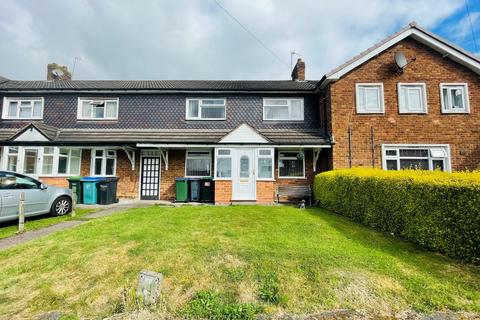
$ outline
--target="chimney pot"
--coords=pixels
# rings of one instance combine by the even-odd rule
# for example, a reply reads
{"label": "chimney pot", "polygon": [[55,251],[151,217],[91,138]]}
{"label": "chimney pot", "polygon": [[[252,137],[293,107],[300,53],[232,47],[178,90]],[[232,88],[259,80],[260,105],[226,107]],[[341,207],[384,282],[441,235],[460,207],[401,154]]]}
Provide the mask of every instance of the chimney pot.
{"label": "chimney pot", "polygon": [[300,58],[298,58],[295,66],[292,71],[291,76],[293,81],[305,81],[305,62]]}
{"label": "chimney pot", "polygon": [[[71,74],[69,71],[67,66],[63,66],[56,63],[51,63],[47,65],[47,80],[71,80],[72,78]],[[60,71],[60,75],[56,75],[53,70],[58,70]]]}

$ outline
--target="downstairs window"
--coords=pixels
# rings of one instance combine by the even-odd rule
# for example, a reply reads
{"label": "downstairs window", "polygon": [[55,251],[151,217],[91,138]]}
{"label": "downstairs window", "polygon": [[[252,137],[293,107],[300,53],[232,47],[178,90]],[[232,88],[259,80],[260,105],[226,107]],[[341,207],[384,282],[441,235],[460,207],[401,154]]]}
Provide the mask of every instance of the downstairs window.
{"label": "downstairs window", "polygon": [[419,146],[415,145],[401,146],[394,146],[390,145],[388,146],[382,146],[383,152],[383,168],[387,170],[402,170],[406,169],[419,170],[433,170],[450,171],[450,164],[449,151],[447,146]]}

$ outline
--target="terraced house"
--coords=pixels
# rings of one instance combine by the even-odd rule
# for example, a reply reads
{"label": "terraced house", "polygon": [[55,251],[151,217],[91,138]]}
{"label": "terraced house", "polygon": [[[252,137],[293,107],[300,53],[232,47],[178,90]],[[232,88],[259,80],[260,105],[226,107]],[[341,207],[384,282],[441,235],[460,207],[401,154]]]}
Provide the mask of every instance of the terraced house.
{"label": "terraced house", "polygon": [[47,81],[18,81],[0,78],[0,91],[2,115],[0,133],[2,148],[0,168],[36,176],[50,184],[65,185],[67,175],[117,176],[119,180],[118,196],[128,198],[173,200],[175,196],[175,178],[213,176],[215,181],[215,203],[244,202],[273,203],[278,186],[309,186],[316,172],[353,166],[380,167],[390,170],[406,168],[452,170],[477,168],[480,162],[480,116],[477,109],[480,103],[480,60],[413,23],[316,81],[305,80],[305,63],[299,59],[292,73],[292,81],[70,81],[68,71],[50,64]]}

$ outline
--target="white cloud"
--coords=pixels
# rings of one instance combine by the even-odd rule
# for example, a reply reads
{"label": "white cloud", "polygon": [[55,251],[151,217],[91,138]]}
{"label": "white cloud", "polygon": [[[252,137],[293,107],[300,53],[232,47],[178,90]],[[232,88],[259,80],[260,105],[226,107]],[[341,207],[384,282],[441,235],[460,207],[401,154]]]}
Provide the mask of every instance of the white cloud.
{"label": "white cloud", "polygon": [[[184,0],[172,1],[140,0],[136,1],[122,0],[57,0],[30,1],[24,0],[3,0],[0,4],[0,41],[2,48],[0,52],[0,74],[15,79],[45,79],[46,64],[53,61],[71,66],[74,56],[81,56],[82,60],[77,66],[75,78],[82,79],[289,79],[289,69],[279,62],[246,33],[211,0],[200,1]],[[320,1],[316,0],[288,1],[259,0],[255,1],[217,0],[289,64],[290,52],[294,49],[302,54],[306,61],[308,78],[319,79],[325,72],[355,55],[413,20],[427,28],[432,28],[459,9],[464,2],[460,0],[396,0],[388,1],[380,0]]]}

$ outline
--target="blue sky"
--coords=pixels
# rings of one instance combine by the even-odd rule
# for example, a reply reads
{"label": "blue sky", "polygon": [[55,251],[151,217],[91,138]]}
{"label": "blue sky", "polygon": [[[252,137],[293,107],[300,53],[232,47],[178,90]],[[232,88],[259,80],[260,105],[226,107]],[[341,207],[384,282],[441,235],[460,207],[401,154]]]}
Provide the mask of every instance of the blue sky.
{"label": "blue sky", "polygon": [[436,27],[431,30],[452,42],[475,54],[480,55],[480,0],[470,0],[468,1],[470,12],[470,16],[476,40],[477,48],[475,45],[474,38],[473,38],[470,24],[468,20],[467,11],[465,6],[461,6],[456,12],[444,20]]}
{"label": "blue sky", "polygon": [[[247,33],[212,0],[41,0],[0,0],[0,75],[13,79],[46,79],[46,64],[54,62],[72,67],[75,56],[80,57],[73,79],[290,79],[290,52],[295,49],[306,62],[306,75],[308,79],[319,79],[327,72],[413,21],[476,54],[480,54],[474,45],[465,7],[465,0],[216,0],[268,46],[280,59],[272,55]],[[471,17],[480,46],[480,0],[469,0]]]}

